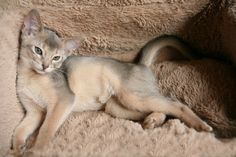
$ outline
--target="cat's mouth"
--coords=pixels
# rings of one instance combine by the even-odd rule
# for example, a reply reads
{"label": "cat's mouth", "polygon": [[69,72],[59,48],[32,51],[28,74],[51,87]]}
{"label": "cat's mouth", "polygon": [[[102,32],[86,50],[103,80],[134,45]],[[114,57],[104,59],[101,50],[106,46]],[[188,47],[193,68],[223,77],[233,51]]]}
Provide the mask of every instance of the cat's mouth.
{"label": "cat's mouth", "polygon": [[51,73],[54,69],[49,68],[45,69],[40,69],[36,68],[34,69],[37,73],[42,74],[44,74]]}
{"label": "cat's mouth", "polygon": [[56,69],[51,67],[43,68],[43,66],[41,66],[38,64],[32,64],[34,65],[33,68],[34,71],[39,74],[45,74],[50,73]]}
{"label": "cat's mouth", "polygon": [[34,69],[37,73],[42,74],[46,74],[47,72],[43,70],[35,69]]}

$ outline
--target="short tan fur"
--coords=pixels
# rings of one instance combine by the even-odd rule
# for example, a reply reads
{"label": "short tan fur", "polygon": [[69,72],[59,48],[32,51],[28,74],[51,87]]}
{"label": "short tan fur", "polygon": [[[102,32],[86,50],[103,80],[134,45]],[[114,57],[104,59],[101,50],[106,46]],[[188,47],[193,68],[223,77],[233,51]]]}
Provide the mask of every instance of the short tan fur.
{"label": "short tan fur", "polygon": [[[52,139],[55,133],[72,111],[79,112],[91,110],[99,110],[105,108],[106,112],[116,117],[134,120],[138,120],[146,118],[143,126],[146,128],[152,128],[163,123],[167,114],[183,120],[189,126],[198,130],[209,131],[213,129],[203,121],[190,109],[179,101],[175,101],[165,97],[160,94],[156,80],[152,72],[148,67],[153,61],[148,57],[143,57],[149,61],[143,61],[139,64],[124,63],[110,58],[92,57],[85,57],[71,56],[73,50],[77,49],[79,45],[79,39],[64,39],[59,37],[55,32],[43,27],[39,14],[36,10],[31,10],[25,18],[22,29],[20,55],[18,65],[17,93],[26,113],[24,118],[15,130],[13,137],[13,147],[16,154],[21,155],[25,151],[27,138],[40,127],[36,141],[32,149],[40,149]],[[156,46],[159,48],[152,52],[157,53],[160,47]],[[156,55],[147,54],[152,58]]]}

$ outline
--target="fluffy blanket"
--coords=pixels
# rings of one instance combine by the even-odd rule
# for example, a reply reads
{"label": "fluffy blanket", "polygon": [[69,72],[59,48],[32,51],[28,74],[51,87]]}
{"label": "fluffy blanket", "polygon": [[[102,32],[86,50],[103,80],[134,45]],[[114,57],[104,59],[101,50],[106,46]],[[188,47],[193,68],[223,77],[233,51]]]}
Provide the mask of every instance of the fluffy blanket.
{"label": "fluffy blanket", "polygon": [[[226,0],[121,0],[114,1],[104,0],[91,0],[87,1],[83,0],[75,1],[65,0],[61,1],[49,0],[11,0],[7,1],[1,0],[0,5],[0,88],[0,156],[6,156],[11,144],[11,138],[13,131],[24,115],[16,95],[16,65],[18,49],[18,36],[23,17],[30,9],[37,8],[42,16],[45,25],[58,31],[64,36],[81,36],[86,37],[77,54],[86,55],[108,56],[125,61],[133,61],[142,46],[149,40],[162,34],[177,34],[192,44],[196,48],[200,48],[202,55],[225,59],[236,65],[236,56],[235,52],[236,46],[236,5],[234,1]],[[232,137],[236,136],[236,105],[236,75],[234,67],[223,61],[208,59],[180,62],[166,62],[153,66],[153,70],[157,75],[163,94],[168,95],[185,103],[210,124],[214,127],[215,133],[198,132],[185,126],[182,122],[176,119],[169,120],[161,127],[150,130],[143,130],[139,122],[114,118],[100,111],[96,112],[73,113],[59,130],[53,141],[42,151],[36,152],[33,156],[157,156],[194,156],[198,157],[207,156],[236,156],[236,139]],[[215,134],[220,137],[231,137],[230,139],[215,138]]]}

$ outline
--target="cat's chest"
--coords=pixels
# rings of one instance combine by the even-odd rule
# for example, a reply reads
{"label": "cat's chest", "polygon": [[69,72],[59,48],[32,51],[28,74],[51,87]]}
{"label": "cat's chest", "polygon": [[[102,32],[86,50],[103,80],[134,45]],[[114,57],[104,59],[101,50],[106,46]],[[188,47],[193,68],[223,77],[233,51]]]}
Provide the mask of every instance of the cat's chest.
{"label": "cat's chest", "polygon": [[[19,97],[22,93],[26,98],[26,99],[28,98],[36,104],[43,108],[46,108],[49,104],[53,103],[52,101],[54,100],[56,95],[55,92],[55,91],[50,84],[50,80],[46,78],[38,78],[34,79],[30,78],[18,78],[17,85],[17,92],[19,93]],[[22,102],[23,104],[24,106],[24,102]]]}

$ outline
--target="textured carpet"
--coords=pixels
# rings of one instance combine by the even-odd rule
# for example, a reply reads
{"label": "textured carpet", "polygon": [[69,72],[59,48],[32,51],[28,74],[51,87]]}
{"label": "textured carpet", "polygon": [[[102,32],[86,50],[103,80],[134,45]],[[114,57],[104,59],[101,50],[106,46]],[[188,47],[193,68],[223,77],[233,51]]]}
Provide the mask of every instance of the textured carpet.
{"label": "textured carpet", "polygon": [[[37,8],[40,12],[45,25],[58,31],[64,36],[83,36],[85,40],[77,54],[88,55],[108,56],[125,61],[133,61],[141,47],[149,40],[162,34],[177,34],[189,42],[194,47],[200,49],[203,55],[228,59],[236,65],[236,5],[234,1],[214,0],[121,0],[114,1],[102,0],[97,1],[91,0],[87,1],[83,0],[75,1],[64,0],[60,1],[51,0],[47,1],[34,0],[8,1],[0,0],[0,79],[0,108],[0,156],[5,156],[10,147],[12,132],[23,116],[23,112],[17,98],[15,90],[16,64],[18,49],[18,36],[23,17],[31,8]],[[59,131],[54,140],[43,150],[34,154],[36,156],[155,156],[194,156],[198,157],[207,156],[236,156],[236,138],[224,140],[216,138],[213,133],[200,133],[188,128],[178,120],[170,120],[161,127],[151,130],[143,130],[140,123],[111,117],[101,111],[95,112],[73,113]],[[153,66],[159,81],[163,94],[176,98],[190,106],[195,112],[213,126],[218,136],[231,137],[236,135],[236,94],[235,90],[236,84],[236,73],[233,67],[221,61],[209,59],[179,62],[166,62]]]}

